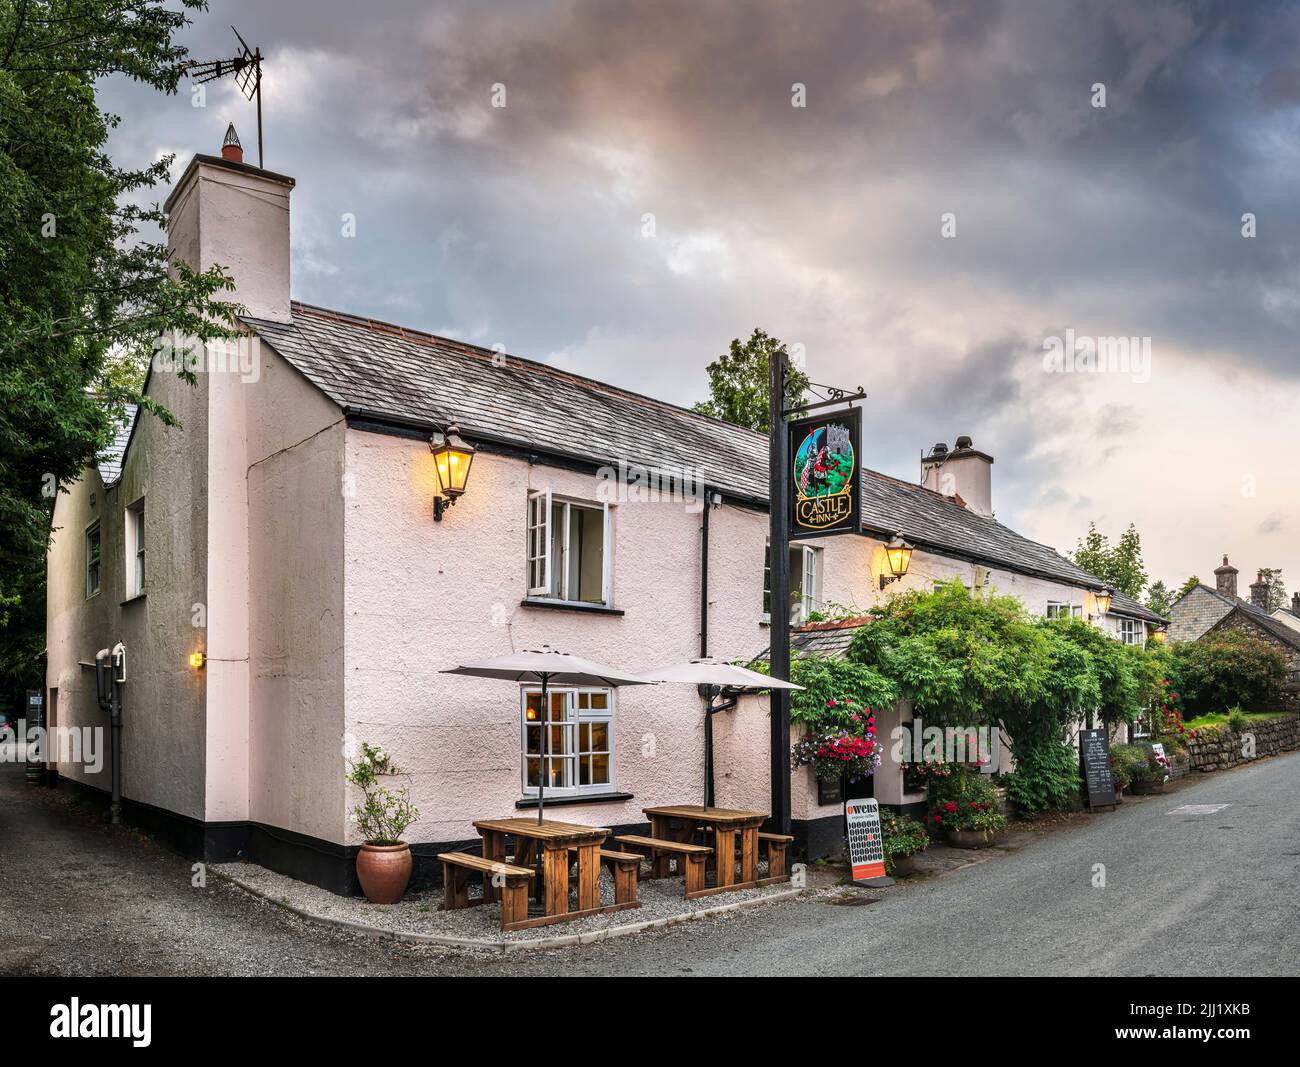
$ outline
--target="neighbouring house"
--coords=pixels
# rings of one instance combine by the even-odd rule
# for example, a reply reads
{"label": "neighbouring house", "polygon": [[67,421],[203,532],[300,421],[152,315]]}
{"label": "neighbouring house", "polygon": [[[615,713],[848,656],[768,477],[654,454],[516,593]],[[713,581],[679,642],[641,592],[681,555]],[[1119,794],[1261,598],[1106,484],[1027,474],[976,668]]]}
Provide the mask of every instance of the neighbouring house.
{"label": "neighbouring house", "polygon": [[1171,618],[1168,634],[1171,641],[1193,641],[1227,631],[1237,631],[1262,639],[1285,655],[1290,666],[1290,675],[1282,693],[1285,706],[1300,709],[1300,617],[1294,613],[1300,606],[1300,592],[1293,597],[1291,611],[1280,609],[1270,613],[1268,607],[1269,584],[1262,572],[1250,586],[1250,599],[1237,596],[1238,571],[1224,554],[1222,563],[1215,571],[1216,584],[1214,589],[1202,583],[1193,587],[1171,606]]}
{"label": "neighbouring house", "polygon": [[[458,663],[544,644],[630,669],[650,669],[704,654],[746,660],[764,646],[767,438],[679,407],[504,353],[290,299],[290,204],[295,179],[244,164],[236,145],[192,160],[166,203],[169,247],[191,267],[230,266],[247,316],[240,344],[205,348],[192,386],[165,359],[154,361],[145,392],[179,417],[176,428],[137,412],[110,454],[57,497],[48,562],[48,705],[52,724],[102,726],[91,665],[97,650],[123,643],[127,655],[121,777],[126,817],[209,862],[244,858],[341,893],[356,891],[345,753],[359,739],[384,745],[407,771],[420,818],[407,835],[416,847],[416,884],[437,878],[436,851],[477,842],[471,820],[535,807],[539,773],[525,709],[538,703],[532,688],[439,673]],[[1100,580],[992,518],[991,457],[961,440],[928,453],[920,486],[864,470],[862,531],[792,548],[798,615],[829,602],[872,607],[890,576],[884,545],[897,534],[916,546],[909,571],[889,589],[923,588],[953,579],[1017,596],[1037,614],[1088,617],[1120,639],[1139,644],[1166,621],[1120,595],[1102,612]],[[703,789],[701,705],[693,689],[663,686],[554,690],[556,754],[546,795],[568,820],[625,829],[644,827],[644,806],[695,801]],[[717,717],[716,803],[768,810],[768,722],[760,700]],[[438,501],[431,443],[453,425],[476,450],[466,490],[452,508]],[[803,844],[839,833],[840,810],[821,803],[805,769],[794,789],[794,829]],[[105,791],[109,773],[60,759],[56,773],[71,787]],[[882,803],[912,800],[900,767],[886,768],[876,784]]]}

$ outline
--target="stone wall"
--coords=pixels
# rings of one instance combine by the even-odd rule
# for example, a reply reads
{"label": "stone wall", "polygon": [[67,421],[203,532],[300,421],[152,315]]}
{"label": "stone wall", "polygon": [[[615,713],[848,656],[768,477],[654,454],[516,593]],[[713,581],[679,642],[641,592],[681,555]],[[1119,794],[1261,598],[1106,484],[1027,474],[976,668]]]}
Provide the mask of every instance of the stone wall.
{"label": "stone wall", "polygon": [[[1242,755],[1243,740],[1241,734],[1224,726],[1217,729],[1209,728],[1187,745],[1192,770],[1207,772],[1229,768],[1252,760]],[[1255,758],[1273,755],[1300,748],[1300,715],[1280,719],[1254,721],[1245,732],[1255,735]]]}

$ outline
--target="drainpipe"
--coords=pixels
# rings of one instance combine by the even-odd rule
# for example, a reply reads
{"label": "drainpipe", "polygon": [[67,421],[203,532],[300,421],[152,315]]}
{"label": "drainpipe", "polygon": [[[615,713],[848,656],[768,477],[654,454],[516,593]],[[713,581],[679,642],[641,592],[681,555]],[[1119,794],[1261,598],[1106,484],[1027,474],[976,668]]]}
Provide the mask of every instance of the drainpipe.
{"label": "drainpipe", "polygon": [[[709,655],[708,636],[709,602],[708,596],[710,511],[721,504],[721,496],[705,489],[701,525],[699,658],[704,658]],[[714,774],[712,718],[715,713],[724,708],[714,706],[715,688],[702,685],[699,689],[701,695],[706,701],[705,728],[705,807],[714,806]]]}
{"label": "drainpipe", "polygon": [[121,768],[122,684],[126,682],[124,645],[120,642],[111,650],[102,648],[95,657],[97,700],[100,708],[109,713],[111,730],[111,784],[110,823],[119,825],[122,821],[121,786]]}

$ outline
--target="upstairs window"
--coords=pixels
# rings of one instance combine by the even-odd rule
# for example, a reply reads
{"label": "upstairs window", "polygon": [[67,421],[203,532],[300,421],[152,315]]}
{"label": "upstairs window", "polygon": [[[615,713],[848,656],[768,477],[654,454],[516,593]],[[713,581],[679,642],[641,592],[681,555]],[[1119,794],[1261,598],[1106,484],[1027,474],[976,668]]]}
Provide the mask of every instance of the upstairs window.
{"label": "upstairs window", "polygon": [[101,581],[101,538],[99,522],[95,522],[87,529],[85,535],[85,597],[89,598],[99,593]]}
{"label": "upstairs window", "polygon": [[[797,544],[791,546],[789,552],[789,565],[791,608],[791,625],[797,625],[806,620],[818,609],[821,562],[820,558],[821,550],[807,545]],[[771,552],[770,544],[765,548],[763,599],[763,619],[770,622],[771,606]]]}
{"label": "upstairs window", "polygon": [[127,578],[127,597],[133,597],[143,594],[145,587],[145,547],[144,502],[142,499],[126,509],[125,520],[126,570]]}
{"label": "upstairs window", "polygon": [[607,504],[594,504],[560,498],[546,490],[529,494],[528,506],[527,557],[527,593],[530,598],[542,598],[571,603],[610,606],[609,568],[610,512]]}

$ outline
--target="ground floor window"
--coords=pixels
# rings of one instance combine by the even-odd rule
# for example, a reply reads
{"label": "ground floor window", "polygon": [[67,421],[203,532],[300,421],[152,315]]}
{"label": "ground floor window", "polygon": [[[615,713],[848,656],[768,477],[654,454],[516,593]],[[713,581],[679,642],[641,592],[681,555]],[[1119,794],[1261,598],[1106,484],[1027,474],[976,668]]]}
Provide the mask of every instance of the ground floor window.
{"label": "ground floor window", "polygon": [[1144,637],[1144,624],[1138,620],[1127,618],[1119,618],[1118,636],[1122,643],[1129,645],[1139,645],[1143,643]]}
{"label": "ground floor window", "polygon": [[535,795],[542,779],[542,760],[543,728],[550,730],[546,780],[546,795],[575,795],[610,792],[615,784],[613,737],[614,731],[613,694],[611,690],[548,686],[547,697],[548,708],[543,716],[541,687],[525,687],[522,691],[522,729],[524,734],[523,789],[525,795]]}

